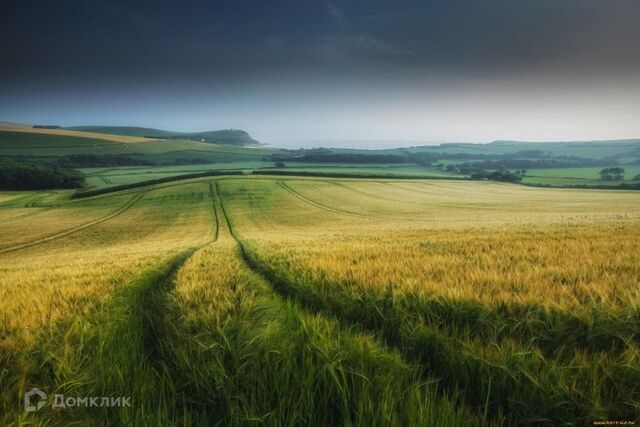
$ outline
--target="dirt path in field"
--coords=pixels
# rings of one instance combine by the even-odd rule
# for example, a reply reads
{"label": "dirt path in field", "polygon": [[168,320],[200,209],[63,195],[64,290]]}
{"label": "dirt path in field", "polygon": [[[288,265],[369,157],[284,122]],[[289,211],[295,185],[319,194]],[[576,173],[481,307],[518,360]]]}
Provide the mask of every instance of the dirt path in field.
{"label": "dirt path in field", "polygon": [[24,243],[0,250],[0,254],[2,254],[36,246],[53,240],[68,236],[72,234],[85,229],[109,220],[118,216],[125,212],[129,209],[147,193],[147,191],[141,191],[135,195],[123,205],[115,211],[107,215],[96,220],[85,223],[80,225],[30,242]]}

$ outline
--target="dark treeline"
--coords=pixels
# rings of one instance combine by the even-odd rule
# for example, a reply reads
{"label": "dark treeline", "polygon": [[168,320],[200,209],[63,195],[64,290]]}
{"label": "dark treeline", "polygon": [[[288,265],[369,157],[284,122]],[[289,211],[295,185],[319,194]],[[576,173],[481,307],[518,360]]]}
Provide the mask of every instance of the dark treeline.
{"label": "dark treeline", "polygon": [[329,172],[275,170],[257,170],[251,171],[253,175],[293,176],[312,177],[350,178],[365,179],[418,179],[441,180],[465,180],[466,178],[436,176],[416,175],[399,175],[389,174],[351,173]]}
{"label": "dark treeline", "polygon": [[[450,172],[465,174],[490,170],[519,169],[528,169],[561,168],[584,167],[602,166],[604,162],[601,160],[588,159],[570,160],[547,159],[543,160],[519,159],[502,159],[500,160],[487,160],[475,162],[468,162],[448,165],[444,168]],[[608,164],[615,164],[618,162],[612,161],[607,161]]]}
{"label": "dark treeline", "polygon": [[471,174],[471,179],[478,180],[488,180],[502,182],[518,183],[522,181],[524,173],[524,170],[517,171],[513,172],[508,170],[499,170],[491,172],[476,172]]}
{"label": "dark treeline", "polygon": [[215,163],[215,162],[205,159],[193,158],[189,159],[181,158],[177,158],[171,163],[165,162],[164,165],[171,165],[169,164],[178,165],[193,165],[210,164]]}
{"label": "dark treeline", "polygon": [[329,163],[404,163],[410,160],[404,155],[380,154],[370,154],[348,153],[310,153],[299,155],[286,155],[276,154],[272,155],[270,159],[275,162],[283,161],[290,162],[306,162]]}
{"label": "dark treeline", "polygon": [[445,159],[454,160],[464,160],[503,159],[503,155],[465,153],[436,153],[414,152],[406,150],[401,150],[399,154],[375,154],[353,153],[337,153],[324,149],[316,149],[312,150],[297,150],[286,153],[281,153],[272,155],[265,160],[271,161],[296,162],[337,163],[414,163],[425,166],[428,166],[437,161]]}
{"label": "dark treeline", "polygon": [[68,155],[59,158],[56,163],[61,166],[66,167],[95,167],[118,166],[139,166],[152,165],[156,164],[152,162],[139,157],[118,155],[106,155],[84,154],[78,154],[74,155]]}
{"label": "dark treeline", "polygon": [[0,158],[0,189],[7,190],[31,190],[61,188],[78,188],[84,186],[84,175],[78,171],[56,167],[44,164],[17,162],[15,160],[4,158]]}
{"label": "dark treeline", "polygon": [[56,164],[63,167],[81,168],[100,167],[140,166],[179,165],[197,165],[215,163],[206,159],[193,158],[189,159],[181,158],[177,158],[169,162],[156,162],[148,159],[142,154],[120,155],[105,155],[83,154],[72,155],[64,156],[57,159]]}
{"label": "dark treeline", "polygon": [[613,190],[640,190],[640,183],[621,183],[617,185],[604,185],[582,184],[560,185],[555,185],[539,183],[524,183],[524,185],[531,187],[556,188],[590,189]]}
{"label": "dark treeline", "polygon": [[35,129],[61,129],[61,126],[55,125],[35,125],[31,127]]}
{"label": "dark treeline", "polygon": [[617,165],[616,160],[600,160],[568,156],[552,156],[549,152],[542,150],[523,150],[512,153],[497,154],[483,153],[453,153],[443,152],[413,151],[409,149],[399,149],[390,154],[358,153],[347,153],[337,152],[324,148],[312,148],[314,149],[283,150],[264,159],[265,161],[335,163],[414,163],[424,166],[429,166],[441,160],[478,160],[471,165],[464,166],[467,170],[504,169],[582,167],[609,165]]}
{"label": "dark treeline", "polygon": [[603,163],[610,164],[617,164],[617,162],[612,160],[607,161],[591,159],[569,160],[547,159],[542,160],[520,159],[506,159],[502,160],[487,160],[479,162],[473,162],[467,165],[470,167],[474,167],[480,169],[524,169],[529,168],[533,169],[540,168],[562,168],[585,167],[602,166]]}

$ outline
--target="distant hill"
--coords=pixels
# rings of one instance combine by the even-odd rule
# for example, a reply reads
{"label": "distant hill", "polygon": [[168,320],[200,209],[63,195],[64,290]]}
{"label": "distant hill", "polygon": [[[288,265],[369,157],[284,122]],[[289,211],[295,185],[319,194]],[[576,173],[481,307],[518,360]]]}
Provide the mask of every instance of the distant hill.
{"label": "distant hill", "polygon": [[562,144],[611,144],[627,145],[631,144],[634,145],[640,143],[640,139],[619,139],[615,140],[583,140],[561,141],[527,141],[505,140],[495,140],[487,144],[490,145],[522,145],[529,144],[533,145],[536,144],[540,145],[557,144],[557,145]]}
{"label": "distant hill", "polygon": [[184,139],[209,143],[237,145],[259,145],[260,143],[253,139],[246,131],[233,129],[198,132],[179,132],[140,127],[100,126],[75,126],[63,128],[66,129],[80,131],[120,135],[165,139]]}
{"label": "distant hill", "polygon": [[64,129],[81,131],[99,133],[130,136],[145,137],[156,137],[165,138],[177,133],[175,132],[167,131],[150,128],[140,127],[131,127],[109,126],[74,126],[70,127],[65,127]]}

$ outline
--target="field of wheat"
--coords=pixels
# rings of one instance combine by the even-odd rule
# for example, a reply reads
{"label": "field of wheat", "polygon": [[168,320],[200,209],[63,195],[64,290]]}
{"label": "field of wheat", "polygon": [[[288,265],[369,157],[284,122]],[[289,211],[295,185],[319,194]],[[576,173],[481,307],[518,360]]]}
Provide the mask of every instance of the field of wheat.
{"label": "field of wheat", "polygon": [[[553,190],[484,182],[228,177],[159,185],[72,201],[68,192],[2,193],[0,206],[0,423],[20,425],[371,425],[588,425],[597,420],[639,420],[640,408],[640,193],[619,191]],[[36,412],[24,412],[21,396],[32,386],[68,396],[132,396],[131,408],[55,408],[50,404]]]}

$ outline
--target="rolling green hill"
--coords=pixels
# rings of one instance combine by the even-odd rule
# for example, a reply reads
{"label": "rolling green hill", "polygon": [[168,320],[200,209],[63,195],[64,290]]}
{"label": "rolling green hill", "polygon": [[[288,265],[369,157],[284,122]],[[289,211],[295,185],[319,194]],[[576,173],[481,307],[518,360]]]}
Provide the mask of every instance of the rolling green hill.
{"label": "rolling green hill", "polygon": [[154,138],[169,139],[181,139],[192,140],[209,143],[218,143],[236,145],[256,145],[260,143],[255,140],[245,131],[233,129],[209,131],[197,132],[180,132],[161,130],[151,128],[139,127],[99,126],[77,126],[64,128],[71,130],[109,134]]}
{"label": "rolling green hill", "polygon": [[640,158],[640,139],[626,140],[586,141],[562,142],[533,142],[511,141],[495,141],[485,144],[459,143],[448,143],[437,145],[412,147],[406,150],[414,152],[441,153],[456,154],[454,153],[497,155],[510,155],[527,158],[554,157],[565,156],[586,159],[620,159],[627,156],[634,158]]}
{"label": "rolling green hill", "polygon": [[70,127],[65,127],[64,129],[108,134],[147,137],[168,137],[174,134],[174,132],[150,128],[142,127],[107,126],[74,126]]}

